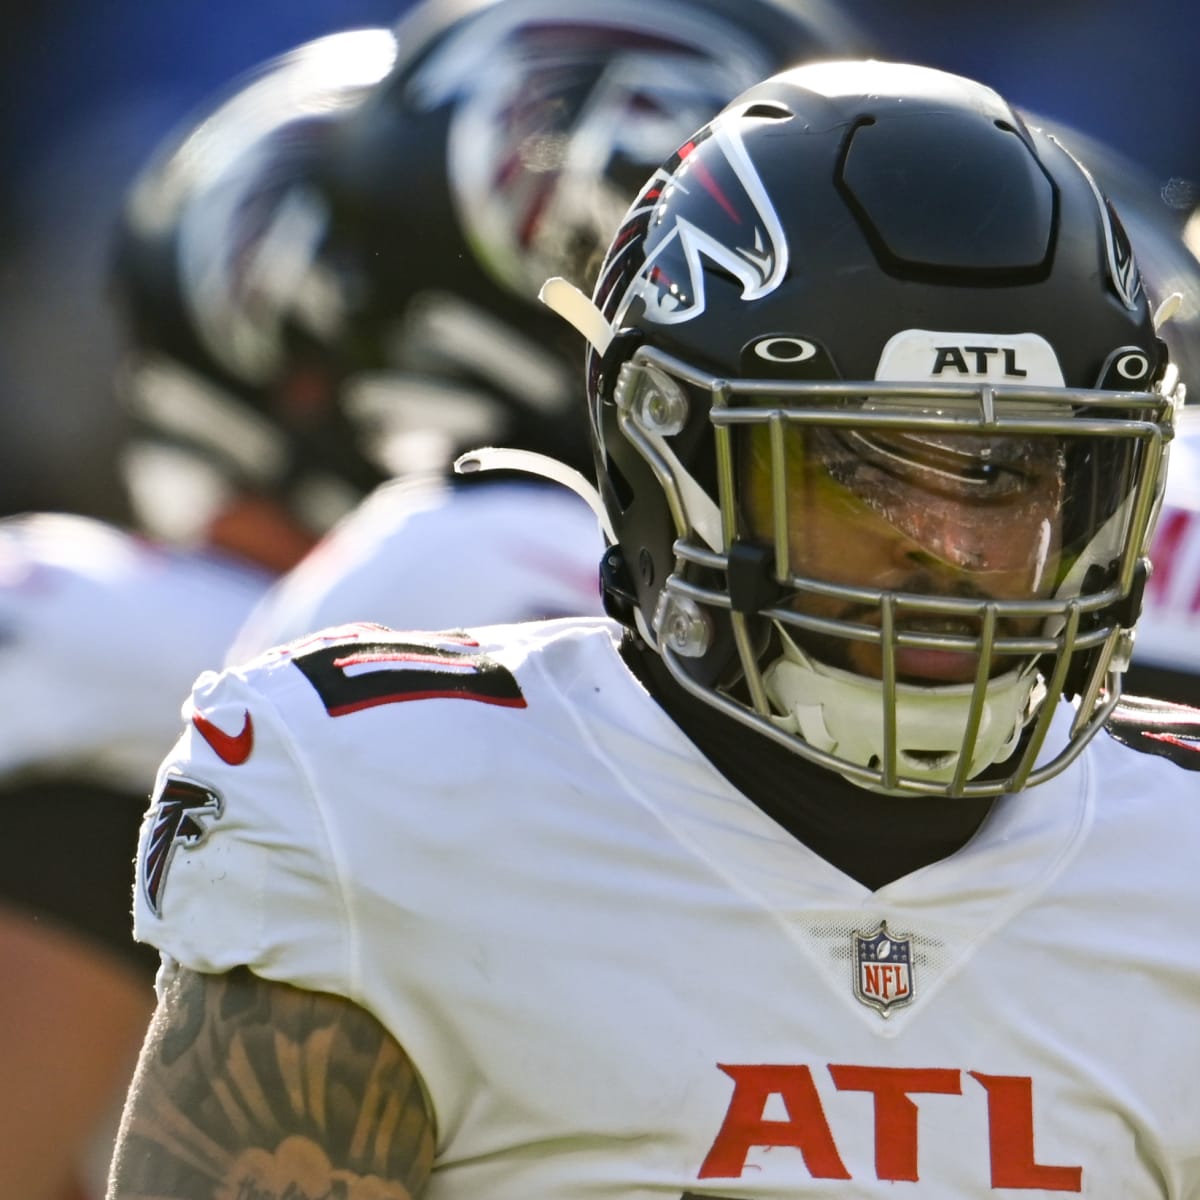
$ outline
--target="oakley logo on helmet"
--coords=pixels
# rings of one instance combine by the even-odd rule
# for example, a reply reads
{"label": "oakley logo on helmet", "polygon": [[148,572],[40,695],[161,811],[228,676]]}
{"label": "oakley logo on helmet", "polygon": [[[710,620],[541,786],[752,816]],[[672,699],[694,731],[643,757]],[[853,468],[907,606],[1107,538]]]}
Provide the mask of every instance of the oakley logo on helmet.
{"label": "oakley logo on helmet", "polygon": [[[619,305],[617,325],[634,302],[641,301],[647,319],[660,324],[681,324],[705,312],[705,260],[739,282],[742,301],[756,300],[773,292],[784,279],[788,265],[788,247],[782,224],[737,131],[736,123],[718,118],[703,134],[685,144],[643,192],[639,207],[653,207],[662,202],[663,227],[656,229],[657,213],[650,218],[654,244]],[[670,197],[677,191],[688,196],[688,218],[675,214]]]}
{"label": "oakley logo on helmet", "polygon": [[818,348],[813,343],[800,338],[777,336],[772,336],[757,342],[753,345],[753,352],[758,356],[771,362],[795,364],[809,360],[817,354]]}
{"label": "oakley logo on helmet", "polygon": [[1150,373],[1150,362],[1146,355],[1138,350],[1120,355],[1114,364],[1115,373],[1121,378],[1130,382],[1142,383]]}
{"label": "oakley logo on helmet", "polygon": [[1107,358],[1096,386],[1110,390],[1141,390],[1149,386],[1157,365],[1144,350],[1132,345],[1116,348]]}
{"label": "oakley logo on helmet", "polygon": [[753,339],[742,348],[740,359],[742,373],[748,377],[757,377],[798,380],[804,379],[827,380],[840,377],[840,373],[827,349],[819,342],[798,336],[782,334],[770,334]]}

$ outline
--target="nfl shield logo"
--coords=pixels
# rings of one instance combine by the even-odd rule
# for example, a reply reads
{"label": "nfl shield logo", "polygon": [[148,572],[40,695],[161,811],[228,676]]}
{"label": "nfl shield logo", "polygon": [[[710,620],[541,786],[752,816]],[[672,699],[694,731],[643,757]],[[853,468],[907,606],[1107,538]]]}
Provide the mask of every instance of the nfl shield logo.
{"label": "nfl shield logo", "polygon": [[882,921],[870,935],[854,932],[855,996],[861,1002],[877,1010],[886,1019],[891,1010],[912,1003],[914,984],[912,965],[911,939],[907,936],[897,936],[888,931],[886,921]]}

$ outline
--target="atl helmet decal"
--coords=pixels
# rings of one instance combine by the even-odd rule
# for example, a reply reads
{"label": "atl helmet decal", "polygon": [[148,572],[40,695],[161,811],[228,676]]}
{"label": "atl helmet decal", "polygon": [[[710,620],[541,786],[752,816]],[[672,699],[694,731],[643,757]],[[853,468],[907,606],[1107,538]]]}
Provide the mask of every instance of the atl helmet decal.
{"label": "atl helmet decal", "polygon": [[[668,169],[643,194],[645,201],[660,200],[670,213],[670,197],[676,189],[689,195],[689,218],[679,217],[651,252],[623,296],[616,314],[617,327],[634,301],[642,301],[648,319],[661,324],[677,324],[691,320],[705,311],[704,257],[741,282],[741,299],[751,301],[772,293],[782,281],[788,268],[788,247],[783,227],[732,119],[718,118],[708,129],[725,162],[718,178],[719,161],[706,153],[703,161],[694,155],[704,139],[691,140],[679,150]],[[648,224],[654,231],[654,216]],[[695,219],[701,213],[703,225]]]}
{"label": "atl helmet decal", "polygon": [[150,909],[157,916],[161,916],[162,898],[167,870],[178,845],[194,847],[204,842],[212,826],[202,818],[220,819],[224,806],[221,797],[207,787],[179,776],[167,776],[154,808],[153,825],[146,841],[141,873],[143,894]]}
{"label": "atl helmet decal", "polygon": [[1110,280],[1123,303],[1130,311],[1135,308],[1142,289],[1142,281],[1132,247],[1123,225],[1112,205],[1101,192],[1089,170],[1055,137],[1050,138],[1071,158],[1088,183],[1100,211]]}

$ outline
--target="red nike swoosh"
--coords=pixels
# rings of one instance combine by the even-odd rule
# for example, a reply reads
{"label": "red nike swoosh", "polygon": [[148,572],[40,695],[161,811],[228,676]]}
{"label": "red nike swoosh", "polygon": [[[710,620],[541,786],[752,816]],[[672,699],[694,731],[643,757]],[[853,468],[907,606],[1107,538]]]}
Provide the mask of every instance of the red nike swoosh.
{"label": "red nike swoosh", "polygon": [[237,735],[229,735],[199,713],[193,715],[192,722],[196,729],[219,757],[228,764],[234,766],[240,765],[246,761],[253,749],[253,723],[249,712],[245,710],[243,727]]}

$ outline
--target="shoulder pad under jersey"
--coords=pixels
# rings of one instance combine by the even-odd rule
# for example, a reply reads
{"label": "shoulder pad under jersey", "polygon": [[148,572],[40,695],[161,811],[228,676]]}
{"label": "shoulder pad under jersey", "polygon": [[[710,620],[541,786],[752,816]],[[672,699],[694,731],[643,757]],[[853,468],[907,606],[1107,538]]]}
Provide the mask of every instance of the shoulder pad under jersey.
{"label": "shoulder pad under jersey", "polygon": [[1200,770],[1200,709],[1152,698],[1123,696],[1105,726],[1107,732],[1119,742],[1141,752],[1164,757],[1187,770]]}

